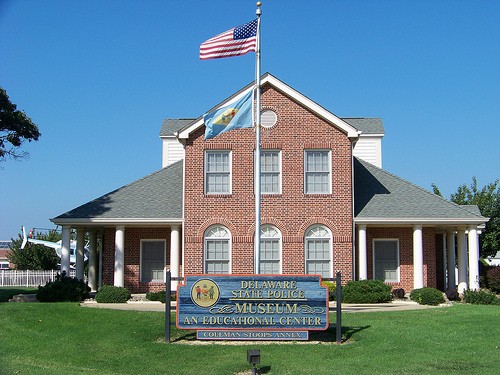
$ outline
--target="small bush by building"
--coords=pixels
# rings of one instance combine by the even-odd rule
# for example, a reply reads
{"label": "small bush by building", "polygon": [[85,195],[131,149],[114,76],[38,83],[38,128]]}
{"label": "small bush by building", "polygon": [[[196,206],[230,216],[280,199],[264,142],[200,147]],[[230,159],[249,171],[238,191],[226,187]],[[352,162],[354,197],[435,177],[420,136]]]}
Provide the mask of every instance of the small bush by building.
{"label": "small bush by building", "polygon": [[499,292],[500,294],[500,266],[495,266],[497,267],[491,267],[487,272],[486,276],[488,288],[493,292],[498,294]]}
{"label": "small bush by building", "polygon": [[85,282],[76,278],[67,277],[64,271],[62,275],[57,275],[55,280],[46,284],[45,286],[40,286],[36,294],[37,299],[41,302],[78,302],[82,301],[88,297],[91,289]]}
{"label": "small bush by building", "polygon": [[160,301],[161,303],[165,303],[166,301],[166,292],[164,291],[160,291],[158,292],[150,292],[146,293],[146,299],[150,301]]}
{"label": "small bush by building", "polygon": [[466,290],[464,292],[463,299],[465,303],[476,304],[487,305],[496,304],[500,304],[500,299],[497,299],[495,293],[485,290],[472,291]]}
{"label": "small bush by building", "polygon": [[414,289],[410,295],[410,299],[422,305],[431,305],[435,306],[445,302],[442,292],[434,288],[424,287],[425,288]]}
{"label": "small bush by building", "polygon": [[322,284],[323,286],[327,286],[328,289],[329,301],[335,301],[336,299],[336,283],[331,281],[323,281]]}
{"label": "small bush by building", "polygon": [[342,289],[342,302],[347,303],[384,303],[392,300],[391,286],[384,284],[384,282],[380,280],[359,280],[357,281],[349,281]]}
{"label": "small bush by building", "polygon": [[126,288],[109,285],[103,285],[100,290],[96,293],[95,300],[99,303],[125,303],[131,298],[131,294]]}
{"label": "small bush by building", "polygon": [[[158,292],[147,292],[146,295],[146,299],[150,301],[160,301],[161,303],[165,303],[166,301],[166,292],[164,291],[160,291]],[[171,292],[170,299],[171,301],[175,301],[176,299],[176,295],[174,291],[172,294]]]}
{"label": "small bush by building", "polygon": [[405,290],[402,288],[398,288],[393,290],[392,289],[392,294],[394,298],[399,299],[404,299],[405,294]]}

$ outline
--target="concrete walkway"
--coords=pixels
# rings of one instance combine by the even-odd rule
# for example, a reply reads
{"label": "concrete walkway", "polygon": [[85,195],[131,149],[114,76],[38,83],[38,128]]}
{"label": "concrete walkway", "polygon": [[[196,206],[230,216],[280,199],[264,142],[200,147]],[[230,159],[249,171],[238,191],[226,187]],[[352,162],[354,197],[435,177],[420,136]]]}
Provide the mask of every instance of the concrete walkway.
{"label": "concrete walkway", "polygon": [[[420,305],[412,301],[395,301],[390,303],[374,304],[342,304],[342,311],[347,313],[354,312],[369,312],[392,311],[398,311],[411,310],[426,309],[447,306],[447,305],[434,306]],[[143,301],[123,303],[97,303],[93,301],[86,301],[80,304],[81,306],[91,308],[113,309],[118,310],[141,311],[148,311],[165,312],[165,305],[159,302]],[[336,302],[330,302],[330,311],[334,313],[336,306]],[[176,303],[174,300],[171,304],[172,310],[175,311]]]}

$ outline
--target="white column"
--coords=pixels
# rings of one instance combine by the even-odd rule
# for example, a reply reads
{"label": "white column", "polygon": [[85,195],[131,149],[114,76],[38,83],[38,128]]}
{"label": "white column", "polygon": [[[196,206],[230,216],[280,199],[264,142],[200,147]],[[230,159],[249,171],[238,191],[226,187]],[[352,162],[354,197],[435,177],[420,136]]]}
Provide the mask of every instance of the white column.
{"label": "white column", "polygon": [[[179,263],[180,245],[180,235],[179,226],[172,226],[170,236],[171,234],[170,241],[170,265],[171,277],[175,278],[179,277],[179,269],[180,261]],[[171,285],[171,290],[177,290],[178,280],[172,280]]]}
{"label": "white column", "polygon": [[469,290],[479,290],[479,264],[478,266],[479,258],[479,250],[477,234],[477,227],[471,225],[468,229],[468,234],[469,256]]}
{"label": "white column", "polygon": [[442,236],[443,265],[443,284],[445,289],[447,289],[447,259],[446,240],[446,232],[444,232]]}
{"label": "white column", "polygon": [[115,253],[114,276],[114,286],[124,287],[124,254],[125,232],[125,226],[117,226],[115,233]]}
{"label": "white column", "polygon": [[366,231],[366,226],[361,224],[358,228],[358,237],[359,259],[359,280],[365,280],[368,278],[367,271],[367,254]]}
{"label": "white column", "polygon": [[85,236],[85,232],[83,228],[77,228],[76,259],[76,278],[80,280],[84,280],[84,254]]}
{"label": "white column", "polygon": [[447,289],[454,289],[456,285],[455,272],[456,257],[455,256],[455,235],[454,230],[449,230],[447,233],[447,277],[448,282],[447,285]]}
{"label": "white column", "polygon": [[467,289],[467,270],[468,266],[467,255],[466,239],[465,230],[457,230],[457,252],[458,274],[458,293],[461,294]]}
{"label": "white column", "polygon": [[88,284],[92,292],[97,291],[97,266],[98,262],[97,255],[97,237],[95,231],[91,231],[89,234],[89,256],[88,279]]}
{"label": "white column", "polygon": [[414,289],[418,289],[424,287],[423,272],[423,243],[422,226],[415,225],[413,229],[413,257],[414,279]]}
{"label": "white column", "polygon": [[62,229],[62,238],[61,261],[61,269],[60,267],[61,273],[66,271],[66,275],[69,276],[70,264],[70,239],[71,227],[69,226],[63,226]]}
{"label": "white column", "polygon": [[100,289],[102,285],[102,275],[103,253],[104,245],[103,240],[103,236],[102,232],[98,232],[97,237],[97,244],[99,261],[98,264],[98,289]]}

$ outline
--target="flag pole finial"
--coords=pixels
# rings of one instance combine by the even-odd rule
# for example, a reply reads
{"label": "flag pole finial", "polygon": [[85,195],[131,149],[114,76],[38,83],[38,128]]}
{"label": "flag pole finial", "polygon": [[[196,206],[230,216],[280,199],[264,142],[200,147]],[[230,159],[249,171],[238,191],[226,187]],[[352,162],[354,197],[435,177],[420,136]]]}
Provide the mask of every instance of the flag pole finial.
{"label": "flag pole finial", "polygon": [[256,1],[256,6],[259,8],[256,10],[256,14],[260,16],[261,12],[261,11],[260,7],[262,6],[262,2],[258,1],[257,3]]}

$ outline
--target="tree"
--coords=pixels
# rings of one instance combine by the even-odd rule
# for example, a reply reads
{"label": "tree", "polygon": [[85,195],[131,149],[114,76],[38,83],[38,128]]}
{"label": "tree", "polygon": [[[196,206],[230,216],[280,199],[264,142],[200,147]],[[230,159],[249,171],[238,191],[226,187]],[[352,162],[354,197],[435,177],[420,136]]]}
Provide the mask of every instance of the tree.
{"label": "tree", "polygon": [[5,161],[7,157],[14,159],[28,158],[28,153],[19,150],[24,141],[28,140],[28,142],[37,141],[41,135],[37,126],[23,111],[17,110],[17,106],[11,102],[5,90],[0,87],[0,161]]}
{"label": "tree", "polygon": [[[42,245],[27,243],[24,249],[21,249],[22,239],[22,235],[20,234],[17,240],[12,239],[11,250],[8,256],[9,261],[14,264],[17,270],[46,270],[57,269],[60,262],[60,260],[54,249]],[[51,231],[46,234],[40,234],[36,237],[39,239],[54,242],[61,240],[61,234],[55,231]]]}
{"label": "tree", "polygon": [[[486,223],[485,228],[481,235],[481,257],[485,258],[495,254],[500,250],[500,179],[494,182],[486,185],[479,190],[477,180],[474,176],[470,187],[465,184],[459,186],[456,193],[451,194],[451,201],[460,205],[477,205],[482,215],[491,219]],[[436,185],[432,184],[434,193],[442,196]]]}

